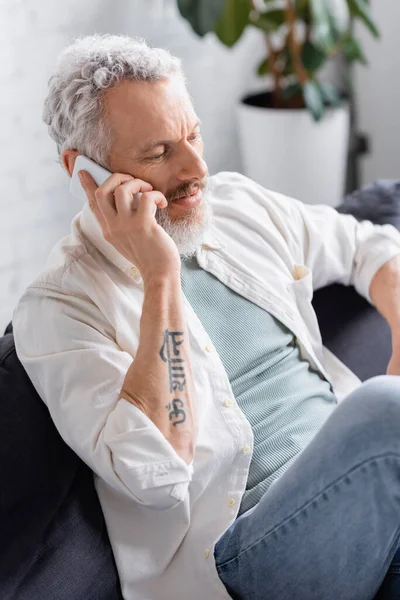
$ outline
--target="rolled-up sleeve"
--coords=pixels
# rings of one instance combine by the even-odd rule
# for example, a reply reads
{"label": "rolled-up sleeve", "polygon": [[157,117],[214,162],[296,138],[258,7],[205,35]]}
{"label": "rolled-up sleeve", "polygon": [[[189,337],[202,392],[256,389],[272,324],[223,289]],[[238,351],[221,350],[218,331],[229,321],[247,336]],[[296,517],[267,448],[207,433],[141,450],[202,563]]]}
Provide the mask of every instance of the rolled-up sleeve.
{"label": "rolled-up sleeve", "polygon": [[126,373],[133,360],[132,356],[120,348],[115,340],[110,326],[102,316],[98,308],[89,299],[69,294],[54,288],[30,287],[22,297],[13,315],[14,336],[17,354],[39,395],[48,407],[52,419],[62,438],[93,471],[108,484],[136,502],[156,510],[166,510],[175,506],[186,498],[193,471],[193,463],[187,464],[178,454],[152,420],[137,407],[119,396]]}
{"label": "rolled-up sleeve", "polygon": [[294,237],[298,239],[304,263],[310,268],[313,274],[313,288],[317,289],[336,282],[346,285],[353,285],[362,296],[372,303],[369,291],[372,280],[378,269],[389,260],[400,253],[400,232],[391,225],[376,225],[367,220],[359,222],[356,218],[351,215],[342,214],[333,208],[325,205],[308,205],[296,200],[289,199],[290,209],[289,223]]}

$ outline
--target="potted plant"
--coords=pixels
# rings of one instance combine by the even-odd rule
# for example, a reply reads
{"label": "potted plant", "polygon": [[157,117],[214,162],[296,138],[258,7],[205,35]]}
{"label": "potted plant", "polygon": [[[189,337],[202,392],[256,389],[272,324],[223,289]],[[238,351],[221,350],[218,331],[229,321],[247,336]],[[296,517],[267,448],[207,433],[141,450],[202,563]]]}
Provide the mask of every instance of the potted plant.
{"label": "potted plant", "polygon": [[370,11],[369,0],[177,0],[180,13],[187,19],[196,33],[201,36],[213,31],[225,46],[231,47],[239,40],[247,27],[254,27],[262,31],[265,40],[266,56],[258,67],[259,76],[269,75],[273,86],[261,93],[253,93],[242,99],[238,108],[238,117],[245,174],[266,187],[298,198],[310,203],[324,203],[336,206],[341,202],[344,188],[349,137],[349,106],[346,100],[349,82],[338,89],[332,82],[321,77],[321,72],[327,61],[340,54],[346,59],[348,65],[356,61],[366,65],[366,61],[360,42],[353,34],[355,21],[361,22],[376,37],[380,37]]}

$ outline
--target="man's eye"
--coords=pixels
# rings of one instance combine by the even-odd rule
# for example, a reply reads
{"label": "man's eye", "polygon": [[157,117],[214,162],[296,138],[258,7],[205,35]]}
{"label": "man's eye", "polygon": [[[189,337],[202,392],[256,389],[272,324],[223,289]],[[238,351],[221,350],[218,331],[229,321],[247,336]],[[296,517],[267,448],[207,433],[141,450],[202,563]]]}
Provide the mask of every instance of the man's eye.
{"label": "man's eye", "polygon": [[163,153],[156,155],[155,155],[150,158],[155,159],[159,159],[163,157],[166,153],[166,151],[163,152]]}
{"label": "man's eye", "polygon": [[[165,150],[164,152],[157,155],[152,156],[151,159],[152,160],[158,160],[164,157],[168,152],[168,150]],[[201,136],[200,132],[198,132],[193,134],[192,134],[189,139],[191,141],[196,141],[198,138],[199,140]]]}

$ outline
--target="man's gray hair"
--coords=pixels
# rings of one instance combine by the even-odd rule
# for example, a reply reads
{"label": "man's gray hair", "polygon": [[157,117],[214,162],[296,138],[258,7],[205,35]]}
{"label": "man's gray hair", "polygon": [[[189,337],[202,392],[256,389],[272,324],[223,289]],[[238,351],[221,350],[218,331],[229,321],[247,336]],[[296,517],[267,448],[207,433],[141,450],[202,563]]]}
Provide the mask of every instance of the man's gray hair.
{"label": "man's gray hair", "polygon": [[110,127],[106,120],[102,98],[105,91],[123,80],[154,82],[177,75],[186,83],[180,60],[164,49],[150,47],[144,39],[120,35],[102,34],[96,34],[78,38],[59,55],[54,71],[48,82],[49,91],[44,103],[43,120],[48,126],[49,134],[56,143],[59,157],[65,149],[74,149],[87,156],[104,167],[109,169],[108,161],[113,139]]}

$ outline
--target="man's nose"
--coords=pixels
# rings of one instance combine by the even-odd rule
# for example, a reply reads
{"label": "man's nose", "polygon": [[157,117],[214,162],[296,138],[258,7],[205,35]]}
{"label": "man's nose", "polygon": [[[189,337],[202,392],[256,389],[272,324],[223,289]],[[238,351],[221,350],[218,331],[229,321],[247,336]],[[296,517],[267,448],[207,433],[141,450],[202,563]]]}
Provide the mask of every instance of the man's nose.
{"label": "man's nose", "polygon": [[179,171],[178,178],[183,181],[192,179],[201,180],[206,176],[208,172],[208,168],[206,163],[196,148],[190,148],[181,154],[180,161],[180,167]]}

